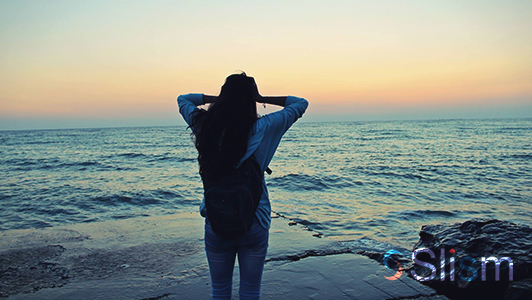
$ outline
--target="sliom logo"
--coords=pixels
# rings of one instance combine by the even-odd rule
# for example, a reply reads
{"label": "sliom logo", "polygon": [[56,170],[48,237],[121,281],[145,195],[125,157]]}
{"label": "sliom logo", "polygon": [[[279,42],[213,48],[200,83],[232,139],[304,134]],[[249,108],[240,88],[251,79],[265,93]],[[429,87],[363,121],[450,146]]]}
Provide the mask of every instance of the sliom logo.
{"label": "sliom logo", "polygon": [[[464,281],[472,281],[478,277],[478,261],[471,257],[467,256],[456,261],[454,256],[455,250],[450,248],[449,267],[450,265],[449,276],[449,281],[455,281],[455,275]],[[418,254],[423,253],[427,253],[431,259],[435,259],[435,255],[433,251],[427,248],[421,248],[415,250],[412,254],[412,259],[415,264],[431,270],[431,275],[425,277],[417,275],[415,270],[411,270],[412,277],[419,281],[425,281],[434,280],[437,274],[437,270],[435,266],[429,262],[423,261],[417,258]],[[513,281],[513,262],[511,258],[507,257],[497,258],[492,256],[488,258],[482,257],[480,261],[481,273],[481,280],[486,282],[486,265],[492,261],[495,265],[495,281],[500,281],[500,265],[503,261],[508,263],[509,275],[508,274],[509,281]],[[393,259],[392,255],[400,254],[399,251],[393,249],[385,252],[382,263],[389,269],[397,272],[391,277],[385,276],[387,280],[398,280],[402,275],[404,270],[399,262]],[[440,249],[440,262],[439,266],[440,270],[440,280],[445,281],[446,274],[445,269],[446,256],[445,249]],[[458,264],[458,270],[455,274],[455,264]],[[392,268],[397,265],[397,269]]]}

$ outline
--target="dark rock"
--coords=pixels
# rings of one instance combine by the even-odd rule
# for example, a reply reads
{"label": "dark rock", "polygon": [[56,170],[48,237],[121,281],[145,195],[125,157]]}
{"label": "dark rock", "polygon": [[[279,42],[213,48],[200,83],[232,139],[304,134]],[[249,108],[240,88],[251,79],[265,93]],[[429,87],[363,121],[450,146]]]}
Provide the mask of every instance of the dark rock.
{"label": "dark rock", "polygon": [[[452,299],[531,299],[532,255],[532,228],[506,221],[478,219],[473,219],[463,223],[428,225],[423,226],[420,233],[420,239],[413,249],[427,248],[434,252],[435,258],[431,259],[427,253],[419,253],[417,258],[434,266],[437,271],[434,279],[421,282]],[[513,280],[510,279],[510,272],[509,263],[505,261],[500,263],[500,278],[496,281],[495,263],[491,262],[486,263],[485,279],[482,278],[482,258],[491,258],[501,259],[508,256],[513,263]],[[432,274],[429,268],[410,263],[405,266],[409,274],[413,269],[418,276],[428,277]],[[441,249],[444,249],[445,261],[445,280],[441,282],[440,263]],[[455,259],[454,267],[455,281],[450,281],[452,268],[450,261],[451,256]]]}
{"label": "dark rock", "polygon": [[505,295],[504,300],[513,300],[528,299],[532,299],[532,278],[528,278],[520,281],[514,282],[511,283],[507,289]]}
{"label": "dark rock", "polygon": [[293,255],[285,255],[277,257],[272,257],[265,260],[265,264],[271,261],[298,261],[305,258],[309,257],[318,256],[324,256],[342,254],[349,253],[353,252],[348,248],[343,248],[341,249],[326,249],[310,250],[306,250],[300,253]]}

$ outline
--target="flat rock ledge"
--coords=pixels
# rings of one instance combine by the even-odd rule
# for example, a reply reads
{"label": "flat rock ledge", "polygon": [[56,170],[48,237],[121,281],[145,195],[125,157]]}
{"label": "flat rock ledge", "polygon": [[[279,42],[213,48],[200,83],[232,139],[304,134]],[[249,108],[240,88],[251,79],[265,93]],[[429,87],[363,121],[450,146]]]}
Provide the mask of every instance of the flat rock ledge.
{"label": "flat rock ledge", "polygon": [[[210,299],[210,281],[203,241],[203,219],[196,212],[157,217],[147,217],[29,230],[13,230],[0,232],[0,297],[10,299],[170,299]],[[363,256],[355,254],[341,243],[332,241],[298,223],[275,214],[270,231],[270,245],[263,277],[262,299],[448,299],[434,290],[406,276],[396,280],[384,279],[394,274],[381,264]],[[239,271],[236,265],[234,272],[233,295],[238,298]]]}

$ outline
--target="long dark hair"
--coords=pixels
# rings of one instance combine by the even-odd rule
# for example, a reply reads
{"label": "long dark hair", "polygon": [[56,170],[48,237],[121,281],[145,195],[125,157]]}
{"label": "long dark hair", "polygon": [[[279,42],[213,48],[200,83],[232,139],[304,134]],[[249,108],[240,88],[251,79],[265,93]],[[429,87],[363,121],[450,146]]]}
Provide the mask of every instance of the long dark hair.
{"label": "long dark hair", "polygon": [[250,131],[258,117],[254,95],[258,93],[254,79],[243,73],[228,76],[216,101],[210,104],[208,110],[199,109],[192,118],[191,127],[193,131],[193,136],[198,153],[198,159],[201,175],[209,177],[216,180],[236,167],[239,161],[247,151],[247,145]]}

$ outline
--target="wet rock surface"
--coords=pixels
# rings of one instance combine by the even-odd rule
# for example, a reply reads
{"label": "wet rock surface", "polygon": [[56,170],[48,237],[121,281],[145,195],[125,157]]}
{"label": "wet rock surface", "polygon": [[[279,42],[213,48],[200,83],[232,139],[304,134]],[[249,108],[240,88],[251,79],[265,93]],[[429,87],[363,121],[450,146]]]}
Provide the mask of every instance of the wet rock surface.
{"label": "wet rock surface", "polygon": [[32,292],[44,288],[51,288],[63,286],[67,282],[68,278],[67,269],[59,265],[54,260],[64,252],[65,248],[59,245],[49,245],[40,247],[28,248],[4,251],[0,253],[0,297],[6,297],[12,294]]}
{"label": "wet rock surface", "polygon": [[[101,281],[110,284],[108,288],[118,290],[121,282],[131,279],[130,285],[135,286],[135,279],[156,278],[177,283],[187,280],[206,270],[205,263],[199,262],[199,257],[203,252],[201,237],[190,230],[196,227],[201,228],[201,222],[188,219],[185,213],[183,225],[171,219],[133,219],[111,222],[72,225],[71,228],[55,228],[16,230],[0,232],[0,298],[17,297],[24,299],[32,295],[40,299],[56,299],[58,295],[44,296],[37,296],[41,291],[63,289],[71,287],[85,287],[91,289],[90,284]],[[116,295],[81,295],[87,298],[96,299],[118,299],[121,293],[116,291]],[[79,294],[70,299],[81,299]]]}
{"label": "wet rock surface", "polygon": [[[430,253],[418,253],[416,258],[423,262],[427,262],[434,266],[435,273],[428,267],[424,267],[419,264],[414,264],[411,257],[393,257],[395,261],[399,262],[410,277],[413,270],[417,275],[429,280],[420,282],[435,289],[440,293],[452,299],[532,299],[532,228],[505,221],[493,219],[474,219],[462,223],[427,225],[423,226],[420,232],[420,239],[411,250],[426,248],[433,252],[434,258],[430,258]],[[486,262],[485,267],[485,278],[483,278],[482,258],[494,258],[499,260],[499,280],[496,280],[496,262]],[[358,252],[382,263],[384,253]],[[510,281],[510,265],[508,261],[502,261],[505,256],[513,262],[513,277]],[[440,263],[444,260],[444,280],[442,281]],[[454,256],[454,266],[450,258]],[[454,268],[454,281],[451,279]]]}
{"label": "wet rock surface", "polygon": [[[1,296],[12,300],[129,299],[210,299],[210,277],[204,250],[203,232],[204,220],[195,213],[183,213],[164,217],[138,218],[87,224],[76,224],[64,227],[26,230],[15,230],[0,232],[0,286]],[[273,217],[270,232],[270,243],[263,276],[263,298],[268,299],[434,299],[443,300],[448,298],[406,276],[394,281],[385,279],[391,272],[378,263],[356,254],[342,243],[322,238],[313,237],[313,232],[300,223],[289,225],[290,220],[278,215]],[[233,295],[237,298],[239,282],[239,266],[234,269]]]}

